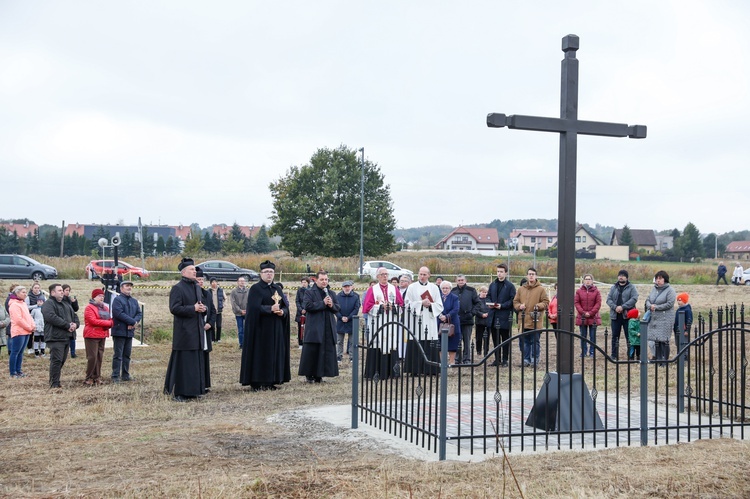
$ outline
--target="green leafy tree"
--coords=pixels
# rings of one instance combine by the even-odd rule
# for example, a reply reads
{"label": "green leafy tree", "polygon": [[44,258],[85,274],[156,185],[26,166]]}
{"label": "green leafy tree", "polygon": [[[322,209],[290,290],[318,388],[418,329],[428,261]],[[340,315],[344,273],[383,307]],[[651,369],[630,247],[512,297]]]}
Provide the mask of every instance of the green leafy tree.
{"label": "green leafy tree", "polygon": [[211,236],[211,251],[217,253],[221,251],[222,249],[222,242],[217,233],[215,231]]}
{"label": "green leafy tree", "polygon": [[704,255],[704,247],[697,227],[691,222],[686,225],[686,226],[676,245],[677,253],[681,258],[685,259],[702,258]]}
{"label": "green leafy tree", "polygon": [[[269,185],[273,200],[272,225],[268,232],[272,235],[282,236],[281,247],[296,256],[306,253],[314,253],[322,256],[341,257],[359,254],[361,164],[357,157],[357,151],[343,145],[336,149],[320,149],[315,152],[307,165],[291,167],[287,174]],[[392,232],[396,227],[389,185],[384,184],[384,177],[377,164],[367,161],[364,166],[364,197],[365,201],[364,220],[364,252],[368,255],[379,255],[388,253],[396,249]]]}
{"label": "green leafy tree", "polygon": [[48,256],[59,256],[60,252],[60,244],[61,240],[58,232],[56,229],[47,232],[42,240],[40,249],[41,254]]}
{"label": "green leafy tree", "polygon": [[168,255],[173,255],[178,253],[178,248],[175,242],[175,239],[170,235],[167,240],[165,246],[165,251],[166,251]]}
{"label": "green leafy tree", "polygon": [[125,229],[121,237],[121,243],[118,254],[124,257],[128,257],[134,255],[135,239],[135,234],[131,233],[129,229]]}
{"label": "green leafy tree", "polygon": [[208,231],[203,234],[204,250],[205,251],[209,253],[214,253],[218,251],[215,247],[210,233]]}
{"label": "green leafy tree", "polygon": [[157,255],[161,256],[165,253],[166,249],[166,245],[163,236],[159,235],[157,241],[156,245],[156,249]]}
{"label": "green leafy tree", "polygon": [[260,229],[256,238],[254,248],[256,253],[268,253],[271,249],[270,241],[267,232],[265,225],[262,225]]}
{"label": "green leafy tree", "polygon": [[634,252],[636,248],[631,231],[628,225],[625,225],[622,230],[619,242],[620,245],[627,245],[629,248],[629,252]]}
{"label": "green leafy tree", "polygon": [[185,245],[182,251],[183,254],[189,256],[195,256],[203,250],[204,244],[199,231],[192,230],[191,228],[191,232],[185,243]]}
{"label": "green leafy tree", "polygon": [[703,240],[704,255],[707,257],[712,258],[715,256],[715,250],[718,250],[718,255],[722,255],[726,249],[726,245],[722,243],[720,237],[717,245],[716,243],[717,237],[717,233],[711,233],[706,236]]}
{"label": "green leafy tree", "polygon": [[241,253],[244,251],[244,247],[243,240],[236,240],[234,236],[231,231],[226,237],[222,243],[222,251],[227,254],[232,254]]}

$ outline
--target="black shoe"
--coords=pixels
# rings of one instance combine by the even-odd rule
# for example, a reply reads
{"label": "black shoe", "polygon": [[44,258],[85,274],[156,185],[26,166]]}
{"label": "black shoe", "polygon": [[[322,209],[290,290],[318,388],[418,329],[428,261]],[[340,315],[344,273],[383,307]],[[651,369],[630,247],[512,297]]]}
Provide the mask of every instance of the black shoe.
{"label": "black shoe", "polygon": [[307,376],[306,379],[306,383],[311,383],[309,384],[315,383],[315,378],[311,377],[312,376]]}
{"label": "black shoe", "polygon": [[318,383],[318,384],[323,382],[323,381],[321,377],[315,377],[314,379],[314,383]]}
{"label": "black shoe", "polygon": [[497,361],[494,361],[490,364],[489,365],[494,367],[502,365],[501,364],[501,363]]}
{"label": "black shoe", "polygon": [[507,360],[503,360],[500,365],[502,367],[508,367],[508,362]]}
{"label": "black shoe", "polygon": [[122,381],[121,380],[120,378],[114,378],[114,376],[112,379],[112,383],[114,384],[118,384]]}
{"label": "black shoe", "polygon": [[137,380],[133,377],[130,377],[126,378],[122,378],[121,382],[134,382]]}
{"label": "black shoe", "polygon": [[183,403],[188,402],[190,399],[186,397],[184,397],[180,395],[176,395],[172,397],[172,399],[173,401]]}
{"label": "black shoe", "polygon": [[71,358],[75,358],[78,356],[74,353],[71,353]]}

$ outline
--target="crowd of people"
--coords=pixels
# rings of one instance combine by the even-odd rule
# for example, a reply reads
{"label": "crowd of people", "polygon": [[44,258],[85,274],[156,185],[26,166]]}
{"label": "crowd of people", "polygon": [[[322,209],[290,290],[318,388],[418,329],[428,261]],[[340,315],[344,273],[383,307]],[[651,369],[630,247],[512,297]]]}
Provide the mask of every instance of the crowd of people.
{"label": "crowd of people", "polygon": [[[435,342],[441,330],[449,331],[448,354],[450,365],[472,363],[472,344],[478,355],[494,352],[492,366],[508,367],[510,352],[508,342],[515,322],[522,336],[519,342],[523,366],[536,366],[541,360],[541,329],[558,327],[559,315],[555,285],[544,287],[532,266],[517,287],[509,280],[507,264],[497,264],[495,280],[477,289],[467,284],[466,275],[457,275],[455,285],[439,276],[432,282],[429,268],[421,267],[414,283],[410,274],[389,279],[387,268],[380,268],[362,297],[354,290],[354,281],[344,281],[340,293],[332,290],[325,270],[301,279],[295,297],[296,344],[302,350],[297,374],[313,384],[338,376],[340,363],[353,360],[352,339],[354,318],[361,314],[366,323],[379,314],[407,307],[424,326],[421,345],[403,341],[393,342],[393,356],[404,361],[404,372],[424,372],[413,352],[420,348],[428,358],[435,358]],[[172,349],[167,368],[163,391],[179,403],[198,398],[211,390],[210,359],[213,344],[221,341],[223,304],[228,301],[236,320],[241,358],[239,382],[253,391],[274,390],[291,379],[290,353],[292,317],[289,298],[281,283],[275,281],[275,264],[267,260],[260,265],[260,280],[249,287],[242,277],[228,297],[214,278],[206,289],[202,270],[189,258],[183,258],[178,266],[182,278],[169,291],[169,309],[173,317]],[[580,358],[594,357],[597,329],[602,323],[600,308],[607,303],[611,327],[610,358],[620,358],[620,337],[624,335],[628,359],[641,358],[641,323],[648,323],[648,356],[658,362],[669,359],[671,338],[679,348],[683,338],[688,339],[693,319],[688,293],[677,293],[664,270],[655,273],[654,286],[642,306],[638,306],[639,293],[623,268],[603,301],[592,274],[584,274],[574,296],[575,324],[580,330]],[[79,304],[69,285],[51,284],[45,293],[37,281],[29,288],[13,284],[0,315],[1,346],[8,344],[10,378],[24,378],[24,352],[49,360],[49,387],[61,391],[60,376],[68,355],[75,357],[76,332],[79,327]],[[101,373],[106,339],[111,336],[113,344],[111,383],[134,381],[130,368],[133,337],[142,319],[140,303],[132,296],[133,282],[122,281],[117,292],[94,289],[83,313],[83,335],[87,361],[84,384],[90,386],[104,383]],[[677,312],[685,312],[681,323]]]}

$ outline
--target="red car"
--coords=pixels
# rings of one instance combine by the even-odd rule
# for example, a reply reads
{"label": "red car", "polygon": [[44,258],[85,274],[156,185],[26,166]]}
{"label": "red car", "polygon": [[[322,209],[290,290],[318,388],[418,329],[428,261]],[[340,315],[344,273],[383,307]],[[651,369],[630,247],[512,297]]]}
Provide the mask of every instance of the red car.
{"label": "red car", "polygon": [[[92,260],[85,268],[88,279],[94,279],[98,278],[104,273],[113,273],[114,260]],[[121,260],[118,260],[117,274],[127,276],[125,277],[146,278],[150,276],[149,272],[143,268],[133,266]]]}

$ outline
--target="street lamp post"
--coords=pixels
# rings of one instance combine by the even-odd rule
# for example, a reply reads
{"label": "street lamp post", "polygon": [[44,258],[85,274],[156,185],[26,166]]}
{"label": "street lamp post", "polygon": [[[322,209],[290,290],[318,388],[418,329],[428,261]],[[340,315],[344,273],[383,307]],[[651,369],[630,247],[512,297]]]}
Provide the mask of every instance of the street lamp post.
{"label": "street lamp post", "polygon": [[365,166],[364,157],[364,146],[358,150],[361,152],[361,181],[360,204],[360,244],[359,265],[359,269],[358,273],[360,277],[362,276],[364,251],[363,244],[363,230],[364,208],[364,164]]}

